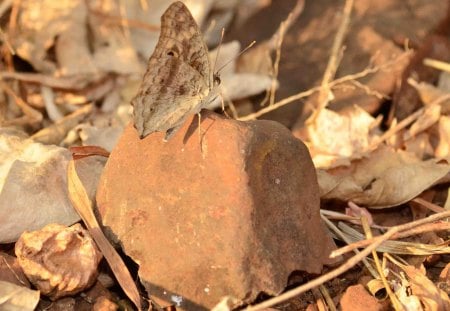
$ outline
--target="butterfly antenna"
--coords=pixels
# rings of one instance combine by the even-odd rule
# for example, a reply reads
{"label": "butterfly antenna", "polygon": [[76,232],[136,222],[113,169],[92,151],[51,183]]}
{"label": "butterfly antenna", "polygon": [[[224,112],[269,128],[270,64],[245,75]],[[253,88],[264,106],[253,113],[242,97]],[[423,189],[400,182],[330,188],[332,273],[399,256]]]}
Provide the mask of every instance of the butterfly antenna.
{"label": "butterfly antenna", "polygon": [[219,55],[220,49],[222,45],[222,40],[223,42],[225,28],[222,28],[221,36],[217,51],[215,60],[213,68],[213,74],[215,71],[215,67],[216,69],[217,62]]}
{"label": "butterfly antenna", "polygon": [[[256,42],[257,41],[252,41],[248,46],[237,55],[231,59],[229,60],[218,69],[217,72],[218,73],[225,67],[230,63],[236,59],[245,52],[253,46]],[[217,62],[217,59],[216,60]]]}

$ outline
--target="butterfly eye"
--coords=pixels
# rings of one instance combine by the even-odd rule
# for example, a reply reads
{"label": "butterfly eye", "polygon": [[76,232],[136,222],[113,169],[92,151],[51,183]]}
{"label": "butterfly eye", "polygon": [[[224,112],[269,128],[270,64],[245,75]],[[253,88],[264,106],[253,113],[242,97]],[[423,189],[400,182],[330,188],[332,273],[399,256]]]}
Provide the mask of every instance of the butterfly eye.
{"label": "butterfly eye", "polygon": [[168,57],[169,56],[173,56],[171,57],[175,56],[175,52],[174,51],[171,51],[167,52]]}
{"label": "butterfly eye", "polygon": [[217,74],[213,74],[213,84],[215,85],[219,85],[221,84],[221,80],[219,75]]}

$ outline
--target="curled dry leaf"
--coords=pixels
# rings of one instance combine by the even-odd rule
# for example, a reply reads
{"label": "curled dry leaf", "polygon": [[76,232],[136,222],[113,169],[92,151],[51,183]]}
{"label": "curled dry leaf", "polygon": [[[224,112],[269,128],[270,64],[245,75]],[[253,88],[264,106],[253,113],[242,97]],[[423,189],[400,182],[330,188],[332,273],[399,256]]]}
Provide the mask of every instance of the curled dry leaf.
{"label": "curled dry leaf", "polygon": [[98,273],[97,266],[102,257],[101,253],[87,231],[82,228],[80,224],[76,224],[70,227],[56,224],[50,224],[38,231],[30,232],[24,232],[15,245],[15,252],[20,265],[30,281],[34,285],[44,294],[53,299],[77,293],[91,286],[95,281]]}
{"label": "curled dry leaf", "polygon": [[424,273],[412,266],[404,266],[403,269],[409,277],[410,282],[410,286],[413,295],[417,296],[420,300],[426,311],[450,310],[450,300],[447,293],[440,289],[429,279],[428,279]]}
{"label": "curled dry leaf", "polygon": [[34,310],[39,302],[40,293],[36,290],[32,290],[28,288],[4,281],[0,281],[0,310],[17,311],[30,311]]}
{"label": "curled dry leaf", "polygon": [[369,158],[353,161],[351,167],[327,172],[318,170],[318,178],[322,199],[336,199],[346,201],[352,201],[358,204],[373,208],[385,208],[401,204],[412,199],[444,177],[450,172],[450,163],[439,163],[434,159],[422,161],[410,154],[400,150],[396,151],[386,146],[381,146],[371,154]]}

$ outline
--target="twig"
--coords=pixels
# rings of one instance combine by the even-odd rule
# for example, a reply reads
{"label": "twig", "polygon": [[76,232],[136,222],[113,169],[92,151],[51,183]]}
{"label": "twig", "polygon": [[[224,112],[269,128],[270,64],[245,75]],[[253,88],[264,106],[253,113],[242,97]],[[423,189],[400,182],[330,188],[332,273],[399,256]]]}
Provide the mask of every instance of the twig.
{"label": "twig", "polygon": [[[346,0],[340,25],[335,37],[331,51],[331,55],[329,60],[322,80],[320,93],[318,97],[318,106],[316,110],[317,112],[325,108],[328,104],[329,93],[331,92],[330,83],[334,77],[339,64],[340,55],[341,55],[343,41],[349,25],[350,21],[351,12],[353,7],[353,0]],[[318,115],[314,113],[309,120],[311,121]]]}
{"label": "twig", "polygon": [[425,58],[423,62],[424,64],[425,65],[439,70],[449,72],[450,74],[450,63],[444,62],[438,60],[427,58]]}
{"label": "twig", "polygon": [[[321,214],[322,219],[326,224],[336,235],[338,237],[348,244],[350,243],[350,241],[346,235],[332,222],[325,217],[325,216]],[[372,275],[373,278],[378,278],[378,274],[377,272],[368,261],[365,257],[361,260],[368,270]],[[354,253],[357,254],[359,253],[359,250],[355,249],[354,248]]]}
{"label": "twig", "polygon": [[[388,232],[392,229],[397,228],[396,231],[400,233],[400,232],[413,229],[421,225],[427,224],[443,218],[450,217],[450,210],[445,212],[439,213],[429,216],[426,218],[411,222],[405,224],[392,227],[386,232]],[[361,241],[345,246],[339,249],[332,252],[330,257],[333,258],[340,256],[356,248],[374,243],[380,237],[385,236],[383,235],[376,237],[372,239]]]}
{"label": "twig", "polygon": [[293,23],[303,11],[304,7],[304,0],[298,0],[295,6],[291,12],[288,16],[280,25],[278,30],[272,37],[268,43],[268,47],[274,47],[276,52],[275,61],[274,60],[272,80],[269,96],[269,105],[273,105],[275,100],[275,96],[277,83],[277,79],[279,71],[279,64],[281,57],[281,46],[285,35]]}
{"label": "twig", "polygon": [[353,84],[356,86],[356,87],[362,89],[365,93],[369,95],[374,96],[381,100],[387,100],[391,99],[390,96],[386,95],[374,90],[358,81],[354,80],[353,80],[349,82]]}
{"label": "twig", "polygon": [[[389,285],[381,265],[376,249],[375,248],[372,252],[372,256],[374,260],[379,276],[387,293],[388,294],[395,309],[395,310],[400,311],[398,310],[403,310],[403,307],[395,295],[392,291],[391,287]],[[367,238],[373,238],[369,223],[366,217],[364,215],[361,219],[362,225]]]}
{"label": "twig", "polygon": [[6,35],[0,27],[0,38],[4,43],[7,48],[12,55],[14,55],[16,54],[12,46],[6,36]]}
{"label": "twig", "polygon": [[100,80],[103,76],[101,75],[93,77],[91,76],[81,75],[66,77],[56,77],[48,75],[36,73],[13,72],[5,71],[0,71],[0,80],[9,79],[14,79],[27,82],[43,84],[51,87],[61,89],[80,90],[84,88],[88,83]]}
{"label": "twig", "polygon": [[[14,99],[14,101],[24,114],[26,118],[20,118],[20,119],[4,121],[3,127],[12,124],[23,123],[27,122],[36,123],[42,121],[43,117],[41,113],[30,106],[21,98],[20,98],[8,84],[0,80],[0,87],[10,96]],[[20,122],[16,122],[17,120],[21,120]]]}
{"label": "twig", "polygon": [[[397,239],[404,238],[423,233],[428,232],[445,231],[450,230],[450,223],[446,222],[441,222],[437,223],[431,223],[420,225],[415,228],[403,231],[396,234],[391,237],[392,240]],[[373,242],[373,238],[367,239],[354,242],[338,250],[344,252],[353,251],[354,249],[361,248],[365,247]]]}
{"label": "twig", "polygon": [[[309,96],[320,90],[322,86],[317,86],[310,89],[296,94],[281,100],[278,102],[270,106],[268,106],[256,112],[243,117],[239,118],[239,120],[244,121],[253,120],[263,115],[295,101]],[[379,66],[369,67],[360,72],[353,74],[348,75],[337,79],[329,83],[329,87],[332,88],[340,84],[354,80],[360,79],[369,75],[375,73],[388,67],[398,62],[403,58],[411,56],[411,52],[405,52],[399,56]]]}

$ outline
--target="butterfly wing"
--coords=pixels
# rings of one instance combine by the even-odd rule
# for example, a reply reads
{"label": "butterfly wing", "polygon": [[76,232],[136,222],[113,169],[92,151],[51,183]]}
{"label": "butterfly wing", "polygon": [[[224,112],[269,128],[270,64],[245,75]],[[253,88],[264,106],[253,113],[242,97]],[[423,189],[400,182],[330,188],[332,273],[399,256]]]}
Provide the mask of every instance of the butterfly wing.
{"label": "butterfly wing", "polygon": [[156,131],[166,131],[176,127],[185,121],[187,117],[200,111],[203,99],[208,97],[209,90],[197,71],[193,70],[190,66],[176,58],[167,56],[160,59],[161,67],[152,84],[147,87],[143,93],[139,93],[132,101],[134,108],[134,122],[140,136],[142,138]]}
{"label": "butterfly wing", "polygon": [[161,19],[161,31],[158,43],[148,63],[148,67],[137,95],[132,101],[134,108],[134,124],[142,138],[155,131],[165,131],[177,127],[189,116],[199,111],[212,86],[212,78],[207,48],[196,23],[186,6],[181,2],[175,2],[166,10]]}

